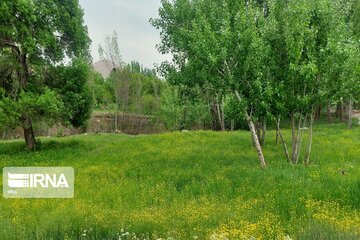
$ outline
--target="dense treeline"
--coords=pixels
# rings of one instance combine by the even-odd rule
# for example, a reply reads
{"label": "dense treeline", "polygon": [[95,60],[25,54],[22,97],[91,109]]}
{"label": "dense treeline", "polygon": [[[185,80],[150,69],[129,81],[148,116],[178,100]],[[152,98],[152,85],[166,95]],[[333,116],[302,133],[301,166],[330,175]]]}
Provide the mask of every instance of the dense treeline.
{"label": "dense treeline", "polygon": [[174,60],[162,64],[161,70],[168,81],[173,85],[192,89],[197,88],[201,89],[200,95],[209,106],[211,119],[224,130],[230,116],[230,125],[234,126],[239,119],[245,119],[250,130],[262,166],[267,165],[260,146],[264,141],[266,125],[270,121],[276,123],[279,135],[282,140],[280,125],[281,119],[291,119],[292,131],[292,143],[291,152],[283,140],[285,154],[289,162],[295,163],[299,162],[305,126],[309,126],[309,136],[303,161],[309,164],[312,141],[312,131],[314,118],[320,107],[326,108],[331,121],[331,108],[338,106],[341,116],[344,104],[348,105],[348,125],[352,126],[351,111],[354,101],[358,101],[360,94],[360,66],[359,53],[360,45],[359,26],[360,2],[355,0],[323,0],[315,1],[305,0],[295,1],[270,0],[258,1],[244,0],[240,1],[194,0],[163,0],[159,18],[151,20],[152,24],[161,31],[162,42],[159,48],[160,53],[171,53]]}
{"label": "dense treeline", "polygon": [[99,74],[94,71],[90,80],[90,84],[92,87],[92,93],[94,101],[94,105],[95,109],[108,110],[112,111],[116,110],[120,112],[138,114],[153,115],[159,108],[161,91],[164,84],[156,75],[155,71],[144,68],[137,62],[134,61],[122,67],[113,69],[109,77],[105,79]]}

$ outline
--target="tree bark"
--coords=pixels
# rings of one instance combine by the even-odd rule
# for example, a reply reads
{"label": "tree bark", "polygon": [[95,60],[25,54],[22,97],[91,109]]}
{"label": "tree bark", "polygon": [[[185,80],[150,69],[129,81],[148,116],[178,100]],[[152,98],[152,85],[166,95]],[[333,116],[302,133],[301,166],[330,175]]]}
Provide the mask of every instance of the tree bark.
{"label": "tree bark", "polygon": [[291,159],[293,163],[296,163],[297,150],[299,139],[300,134],[301,120],[302,120],[300,115],[299,121],[298,119],[298,124],[296,132],[297,132],[295,135],[295,119],[292,120],[294,124],[293,126],[293,130],[292,151],[292,155]]}
{"label": "tree bark", "polygon": [[254,124],[257,136],[257,137],[259,140],[261,146],[261,124],[262,123],[258,122]]}
{"label": "tree bark", "polygon": [[265,145],[266,129],[266,122],[265,120],[262,124],[261,135],[260,142],[261,146],[264,146]]}
{"label": "tree bark", "polygon": [[3,130],[2,140],[5,140],[7,132],[5,131],[7,130]]}
{"label": "tree bark", "polygon": [[27,149],[30,150],[35,150],[36,146],[36,142],[35,137],[33,130],[32,122],[30,118],[26,117],[24,120],[23,128],[24,132],[24,136]]}
{"label": "tree bark", "polygon": [[[33,129],[31,117],[25,116],[23,118],[23,125],[24,135],[26,146],[28,150],[35,150],[37,146]],[[28,87],[28,82],[30,75],[29,67],[28,66],[27,62],[26,53],[19,50],[19,62],[21,66],[22,70],[23,71],[18,71],[19,78],[20,80],[20,84],[23,90],[27,91],[26,90]]]}
{"label": "tree bark", "polygon": [[222,97],[221,102],[216,104],[217,106],[218,119],[220,124],[220,127],[221,131],[225,131],[225,125],[224,108],[224,97]]}
{"label": "tree bark", "polygon": [[292,136],[292,154],[295,150],[295,143],[296,139],[295,128],[295,116],[293,111],[291,114],[291,120]]}
{"label": "tree bark", "polygon": [[343,103],[342,100],[339,104],[338,109],[338,115],[340,122],[344,122],[344,112],[343,114],[344,110],[343,107]]}
{"label": "tree bark", "polygon": [[215,99],[211,99],[209,104],[210,106],[211,125],[212,130],[218,130],[218,118],[217,105],[214,100]]}
{"label": "tree bark", "polygon": [[257,151],[260,162],[261,167],[266,167],[266,164],[265,159],[263,154],[261,145],[257,136],[255,127],[253,122],[251,118],[247,112],[245,113],[246,120],[250,129],[251,134],[252,136],[253,142]]}
{"label": "tree bark", "polygon": [[331,106],[330,102],[327,102],[327,112],[328,122],[331,123],[332,123],[331,107]]}
{"label": "tree bark", "polygon": [[349,99],[348,114],[348,129],[352,129],[352,117],[353,105],[353,101],[351,95]]}
{"label": "tree bark", "polygon": [[[254,144],[259,158],[260,164],[261,167],[264,168],[266,167],[266,163],[262,150],[256,131],[255,126],[250,116],[246,110],[243,112],[245,113],[245,117],[249,127],[253,141]],[[240,102],[241,102],[241,98],[239,93],[236,90],[235,93],[239,101]]]}
{"label": "tree bark", "polygon": [[221,127],[222,131],[223,131],[227,130],[225,128],[225,113],[224,109],[225,101],[224,96],[222,96],[221,105]]}
{"label": "tree bark", "polygon": [[280,118],[277,118],[276,121],[276,146],[278,146],[279,142],[280,127]]}
{"label": "tree bark", "polygon": [[307,117],[307,115],[306,115],[303,122],[303,126],[300,132],[300,135],[297,149],[296,156],[296,165],[299,161],[299,160],[301,149],[303,137],[303,133],[305,129],[306,125]]}
{"label": "tree bark", "polygon": [[304,165],[309,165],[310,163],[311,151],[312,147],[313,133],[313,128],[314,116],[312,113],[311,115],[309,127],[309,136],[307,145],[306,150],[304,163],[306,164]]}
{"label": "tree bark", "polygon": [[291,161],[287,145],[284,139],[280,129],[280,117],[277,121],[276,125],[277,131],[277,133],[280,138],[282,142],[282,144],[284,148],[285,155],[288,162],[290,163]]}

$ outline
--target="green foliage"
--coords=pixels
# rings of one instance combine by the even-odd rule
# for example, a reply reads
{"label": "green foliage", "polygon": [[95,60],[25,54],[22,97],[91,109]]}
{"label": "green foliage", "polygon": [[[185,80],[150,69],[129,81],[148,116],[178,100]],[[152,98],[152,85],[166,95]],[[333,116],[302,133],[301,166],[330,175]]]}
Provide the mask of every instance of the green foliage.
{"label": "green foliage", "polygon": [[231,95],[226,99],[225,110],[225,120],[226,124],[229,128],[233,127],[230,125],[234,124],[234,130],[238,129],[247,130],[248,126],[243,113],[242,110],[244,108],[238,100],[232,95]]}
{"label": "green foliage", "polygon": [[89,69],[88,64],[82,61],[78,60],[72,63],[72,65],[66,66],[61,65],[55,67],[52,74],[46,80],[46,85],[57,91],[60,95],[64,104],[66,111],[64,114],[65,118],[63,119],[64,123],[68,122],[77,127],[83,126],[90,116],[92,108],[92,102],[91,93],[88,85],[89,73]]}
{"label": "green foliage", "polygon": [[24,91],[19,94],[17,101],[15,101],[9,97],[5,97],[1,98],[0,103],[0,125],[5,126],[9,128],[14,128],[18,126],[19,122],[24,117],[29,117],[37,121],[44,121],[50,124],[50,125],[57,121],[61,120],[65,111],[65,107],[63,102],[61,98],[57,92],[50,90],[47,87],[42,93],[24,92]]}
{"label": "green foliage", "polygon": [[82,57],[89,57],[89,47],[90,40],[87,34],[87,31],[83,21],[83,13],[80,7],[78,0],[62,2],[56,0],[42,1],[5,0],[0,2],[0,18],[2,22],[0,29],[0,44],[3,48],[4,45],[15,44],[22,48],[21,50],[29,55],[28,57],[32,64],[36,63],[39,64],[44,61],[49,62],[51,61],[58,62],[63,60],[65,54],[72,58],[73,56]]}
{"label": "green foliage", "polygon": [[172,85],[184,85],[191,88],[197,85],[207,90],[213,96],[231,96],[236,89],[242,97],[244,109],[237,110],[251,112],[255,121],[262,121],[270,115],[288,117],[291,112],[303,115],[310,114],[315,106],[322,105],[328,102],[359,95],[358,84],[359,75],[357,75],[359,46],[358,29],[358,1],[325,0],[317,1],[304,0],[298,1],[227,1],[180,0],[176,1],[162,1],[158,19],[152,19],[151,23],[161,31],[161,44],[158,51],[173,55],[173,61],[162,63],[161,71]]}
{"label": "green foliage", "polygon": [[100,109],[110,105],[114,100],[108,85],[100,74],[93,71],[90,72],[90,77],[89,86],[91,90],[93,98],[94,106],[94,108]]}
{"label": "green foliage", "polygon": [[91,87],[96,103],[96,107],[101,109],[116,110],[121,112],[150,115],[154,115],[159,108],[161,91],[164,84],[156,75],[154,71],[144,68],[137,62],[134,61],[129,64],[120,68],[116,68],[110,75],[108,79],[105,80],[100,77],[95,75],[93,82],[91,83]]}
{"label": "green foliage", "polygon": [[162,92],[160,108],[156,115],[159,120],[165,124],[166,129],[174,131],[177,130],[191,130],[208,129],[210,124],[210,116],[208,104],[205,102],[201,96],[201,90],[198,88],[194,88],[190,89],[184,86],[176,87],[169,85],[165,85]]}
{"label": "green foliage", "polygon": [[162,93],[161,99],[162,99],[159,111],[157,114],[157,116],[160,120],[162,122],[165,124],[166,129],[175,131],[180,129],[181,120],[182,118],[182,114],[184,110],[184,106],[181,104],[181,100],[180,98],[178,89],[168,86],[166,87],[165,87]]}
{"label": "green foliage", "polygon": [[[28,149],[33,150],[36,146],[32,125],[33,121],[46,119],[52,123],[59,120],[68,121],[75,126],[82,125],[89,116],[90,108],[90,95],[85,86],[88,77],[86,64],[90,62],[89,46],[90,42],[83,20],[83,13],[78,0],[70,1],[46,0],[48,1],[6,0],[0,2],[0,63],[4,63],[0,68],[0,85],[3,95],[0,101],[10,101],[19,113],[9,115],[9,119],[1,122],[1,124],[6,124],[21,126],[25,129],[24,134]],[[65,58],[74,64],[67,69],[61,65]],[[57,75],[57,79],[52,82],[45,78],[53,74]],[[1,112],[8,111],[3,102]],[[82,59],[87,63],[81,63],[77,59]],[[10,127],[2,125],[3,128]],[[56,69],[56,73],[51,72]]]}

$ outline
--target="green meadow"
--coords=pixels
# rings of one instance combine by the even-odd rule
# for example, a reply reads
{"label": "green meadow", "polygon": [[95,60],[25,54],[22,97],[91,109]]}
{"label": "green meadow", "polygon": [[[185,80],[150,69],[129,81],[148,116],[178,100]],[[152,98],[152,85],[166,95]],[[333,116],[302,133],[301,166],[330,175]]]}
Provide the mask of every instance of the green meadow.
{"label": "green meadow", "polygon": [[[293,165],[286,162],[281,145],[275,147],[275,131],[268,131],[264,152],[269,166],[265,169],[261,169],[248,132],[219,132],[201,131],[132,136],[119,134],[96,134],[58,138],[41,138],[41,150],[34,152],[25,151],[23,140],[0,142],[0,167],[19,166],[65,166],[75,168],[75,197],[71,199],[10,199],[0,198],[0,239],[215,239],[360,239],[360,127],[348,131],[342,124],[316,125],[311,166]],[[285,138],[290,141],[290,130],[284,130]]]}

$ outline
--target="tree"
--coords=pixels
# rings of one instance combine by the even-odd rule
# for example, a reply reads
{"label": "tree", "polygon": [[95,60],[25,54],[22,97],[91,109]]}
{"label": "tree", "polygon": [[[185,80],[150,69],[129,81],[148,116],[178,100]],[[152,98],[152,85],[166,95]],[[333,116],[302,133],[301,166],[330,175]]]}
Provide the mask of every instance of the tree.
{"label": "tree", "polygon": [[[1,62],[7,62],[2,67],[1,83],[2,95],[0,100],[3,107],[6,102],[11,103],[17,113],[10,114],[13,124],[19,124],[23,127],[26,145],[28,149],[35,149],[36,143],[33,128],[33,120],[38,117],[56,121],[63,112],[61,106],[65,105],[61,98],[61,94],[54,89],[49,88],[44,76],[55,66],[59,65],[66,58],[72,60],[77,58],[90,59],[89,48],[90,41],[83,20],[83,13],[77,0],[71,1],[60,1],[56,0],[38,1],[6,0],[0,2],[0,19],[2,20],[0,30],[0,56]],[[80,111],[74,111],[72,116],[86,114]],[[7,108],[1,108],[0,114],[8,112]]]}
{"label": "tree", "polygon": [[313,132],[313,125],[316,107],[327,104],[329,109],[331,99],[335,98],[345,80],[342,76],[344,72],[343,62],[347,59],[343,53],[346,48],[343,40],[347,37],[346,28],[346,8],[338,1],[323,0],[319,1],[283,1],[279,0],[270,2],[269,7],[269,17],[266,22],[266,30],[265,39],[271,50],[271,70],[274,77],[273,85],[277,92],[271,110],[277,118],[290,116],[292,128],[292,150],[290,155],[286,144],[281,136],[279,120],[277,122],[277,128],[283,143],[286,156],[289,162],[298,163],[304,130],[308,122],[309,128],[309,135],[304,158],[305,163],[309,164]]}
{"label": "tree", "polygon": [[151,20],[153,25],[161,30],[162,43],[158,50],[163,53],[171,53],[173,57],[173,63],[162,65],[166,73],[176,79],[186,79],[187,86],[195,85],[217,90],[210,93],[222,103],[226,92],[233,95],[242,103],[242,112],[246,119],[259,157],[260,165],[265,168],[266,164],[254,124],[254,110],[266,107],[266,100],[272,93],[267,80],[268,71],[264,60],[268,50],[261,38],[261,27],[263,23],[263,8],[259,8],[258,4],[251,1],[218,1],[214,0],[204,1],[200,0],[194,1],[185,0],[171,1],[163,0],[159,19]]}

